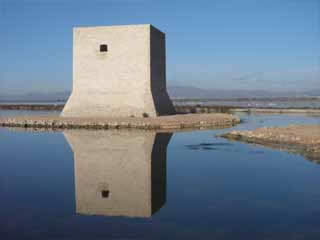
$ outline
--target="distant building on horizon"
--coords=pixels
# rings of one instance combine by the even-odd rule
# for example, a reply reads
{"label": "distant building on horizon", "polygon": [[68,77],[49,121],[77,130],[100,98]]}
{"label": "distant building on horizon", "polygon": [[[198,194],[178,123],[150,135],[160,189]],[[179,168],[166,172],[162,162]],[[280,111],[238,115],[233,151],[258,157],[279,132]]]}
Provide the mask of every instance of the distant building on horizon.
{"label": "distant building on horizon", "polygon": [[175,114],[175,110],[167,92],[166,83],[166,66],[165,43],[165,34],[149,24],[142,25],[105,26],[97,27],[78,27],[73,29],[73,86],[72,93],[63,109],[62,116],[71,117],[87,117],[100,116],[105,117],[109,116],[114,117],[143,117]]}

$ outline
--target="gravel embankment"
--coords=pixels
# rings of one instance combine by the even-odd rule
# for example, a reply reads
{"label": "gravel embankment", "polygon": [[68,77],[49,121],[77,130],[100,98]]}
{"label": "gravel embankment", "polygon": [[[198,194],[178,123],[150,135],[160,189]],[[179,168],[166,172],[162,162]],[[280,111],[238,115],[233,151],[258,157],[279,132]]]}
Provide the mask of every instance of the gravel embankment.
{"label": "gravel embankment", "polygon": [[252,143],[260,144],[268,146],[275,148],[279,148],[287,150],[291,152],[301,153],[311,160],[314,160],[320,163],[320,125],[291,125],[287,127],[277,127],[261,128],[251,131],[233,131],[221,136],[228,139]]}
{"label": "gravel embankment", "polygon": [[0,126],[11,127],[22,127],[26,128],[30,127],[37,128],[54,128],[61,129],[76,128],[99,129],[121,129],[126,128],[147,129],[163,129],[170,130],[191,128],[215,128],[230,127],[240,122],[239,117],[229,114],[215,113],[213,114],[182,114],[166,116],[142,118],[133,117],[119,118],[71,118],[55,116],[25,116],[0,118]]}

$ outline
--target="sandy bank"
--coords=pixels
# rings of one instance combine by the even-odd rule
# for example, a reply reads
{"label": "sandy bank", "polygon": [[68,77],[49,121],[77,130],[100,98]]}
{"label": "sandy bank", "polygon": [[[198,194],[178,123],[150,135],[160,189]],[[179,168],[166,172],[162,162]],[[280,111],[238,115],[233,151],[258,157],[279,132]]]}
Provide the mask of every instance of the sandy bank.
{"label": "sandy bank", "polygon": [[0,118],[0,126],[11,127],[22,127],[29,128],[27,127],[44,128],[59,128],[63,129],[74,128],[101,129],[128,129],[132,128],[141,129],[169,129],[176,130],[174,129],[201,128],[213,128],[230,127],[240,122],[239,117],[228,114],[217,113],[213,114],[185,114],[165,116],[158,117],[138,118],[131,117],[125,118],[68,118],[56,116],[30,116],[8,117]]}
{"label": "sandy bank", "polygon": [[284,149],[293,152],[299,153],[304,155],[308,158],[316,161],[320,163],[320,125],[291,125],[287,127],[279,127],[261,128],[251,131],[233,131],[229,133],[221,135],[224,137],[228,139],[260,144],[276,148]]}

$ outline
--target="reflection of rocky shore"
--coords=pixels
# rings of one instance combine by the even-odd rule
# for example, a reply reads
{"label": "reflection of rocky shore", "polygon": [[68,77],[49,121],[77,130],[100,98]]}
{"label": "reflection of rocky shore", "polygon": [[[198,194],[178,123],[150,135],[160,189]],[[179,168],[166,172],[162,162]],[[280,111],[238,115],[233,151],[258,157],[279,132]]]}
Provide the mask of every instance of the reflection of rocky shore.
{"label": "reflection of rocky shore", "polygon": [[320,163],[320,125],[292,125],[287,127],[279,127],[263,128],[257,129],[253,131],[233,131],[222,136],[229,139],[242,141],[250,143],[254,143],[285,150],[303,155],[308,159],[315,162]]}
{"label": "reflection of rocky shore", "polygon": [[140,217],[149,217],[164,205],[166,197],[166,149],[172,135],[167,133],[123,131],[81,131],[72,130],[63,132],[74,153],[75,184],[76,202],[76,212],[80,214]]}

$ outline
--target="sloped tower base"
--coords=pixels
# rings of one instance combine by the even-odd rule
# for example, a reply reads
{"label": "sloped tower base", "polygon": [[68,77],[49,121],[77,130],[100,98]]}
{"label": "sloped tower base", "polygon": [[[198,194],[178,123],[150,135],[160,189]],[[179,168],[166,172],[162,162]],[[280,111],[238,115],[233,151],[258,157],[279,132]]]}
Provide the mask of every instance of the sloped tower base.
{"label": "sloped tower base", "polygon": [[128,26],[92,27],[78,28],[74,28],[73,38],[73,88],[72,93],[62,113],[62,116],[69,117],[139,117],[169,115],[174,114],[175,110],[166,90],[165,35],[151,25],[130,25]]}

